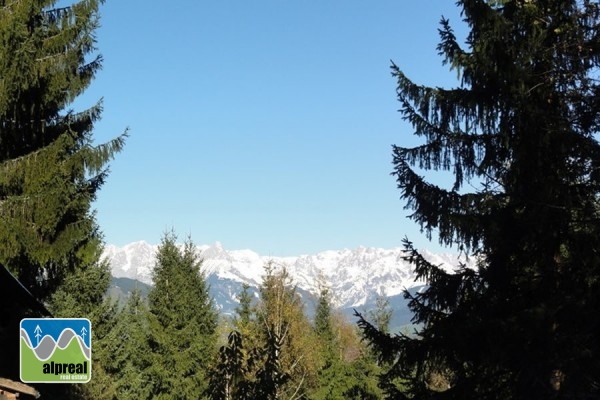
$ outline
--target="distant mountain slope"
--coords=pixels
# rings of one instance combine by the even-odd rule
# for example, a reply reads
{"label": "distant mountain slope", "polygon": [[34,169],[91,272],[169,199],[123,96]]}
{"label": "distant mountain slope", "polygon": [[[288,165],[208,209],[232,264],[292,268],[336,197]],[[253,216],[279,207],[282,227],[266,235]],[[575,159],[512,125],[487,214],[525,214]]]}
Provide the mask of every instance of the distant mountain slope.
{"label": "distant mountain slope", "polygon": [[[210,286],[210,293],[221,315],[226,316],[233,316],[238,305],[237,296],[242,291],[242,283],[234,280],[219,277],[211,274],[207,280]],[[113,278],[108,293],[113,298],[118,300],[123,304],[136,286],[141,292],[144,298],[152,286],[130,278]],[[410,324],[412,316],[407,307],[407,301],[403,298],[403,294],[388,297],[390,307],[393,312],[390,326],[393,331],[397,331]],[[354,309],[366,316],[376,308],[376,296],[371,296],[366,303],[360,306],[339,308],[340,312],[345,316],[348,321],[355,321]],[[316,308],[317,297],[311,293],[299,288],[297,289],[305,305],[307,315],[312,319]],[[258,299],[258,288],[250,287],[249,292]],[[410,289],[413,293],[424,287],[420,286]]]}
{"label": "distant mountain slope", "polygon": [[123,303],[128,297],[135,288],[139,289],[143,297],[146,297],[151,287],[152,286],[142,282],[134,279],[128,278],[119,278],[112,276],[111,283],[108,291],[108,295],[112,298],[116,299]]}

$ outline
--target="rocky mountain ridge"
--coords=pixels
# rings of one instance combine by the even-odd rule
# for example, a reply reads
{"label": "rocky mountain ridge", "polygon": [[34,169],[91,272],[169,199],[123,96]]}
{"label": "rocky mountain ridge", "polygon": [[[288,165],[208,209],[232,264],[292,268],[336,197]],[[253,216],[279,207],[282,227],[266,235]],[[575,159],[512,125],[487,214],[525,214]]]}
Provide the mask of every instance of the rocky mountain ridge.
{"label": "rocky mountain ridge", "polygon": [[[320,284],[325,283],[331,290],[334,306],[340,308],[359,307],[371,302],[376,296],[397,297],[405,289],[418,288],[425,282],[415,280],[415,275],[411,265],[402,259],[404,254],[402,248],[387,249],[367,247],[359,247],[355,249],[330,250],[311,255],[304,255],[296,257],[272,257],[262,256],[250,250],[227,250],[218,242],[211,245],[197,246],[199,256],[203,259],[202,268],[211,282],[230,282],[222,287],[234,288],[245,282],[256,288],[260,284],[265,264],[270,261],[287,268],[299,289],[316,295]],[[152,271],[158,246],[139,241],[120,247],[107,244],[103,255],[110,263],[114,277],[135,279],[147,284],[152,285]],[[424,250],[423,255],[431,262],[451,271],[459,264],[458,256],[451,254],[434,254]],[[222,298],[230,298],[235,303],[236,292],[221,293]]]}

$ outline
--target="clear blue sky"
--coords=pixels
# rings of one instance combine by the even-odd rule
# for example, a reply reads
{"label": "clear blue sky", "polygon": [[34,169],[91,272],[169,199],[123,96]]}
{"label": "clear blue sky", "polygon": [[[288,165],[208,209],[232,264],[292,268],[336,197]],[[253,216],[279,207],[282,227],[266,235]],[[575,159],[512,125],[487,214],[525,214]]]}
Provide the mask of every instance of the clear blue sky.
{"label": "clear blue sky", "polygon": [[398,247],[405,234],[421,247],[439,250],[436,243],[429,243],[408,216],[391,175],[391,144],[416,144],[410,125],[402,121],[389,68],[391,59],[419,84],[455,86],[457,76],[442,65],[436,49],[440,16],[450,17],[459,35],[465,32],[455,0],[308,1],[292,0],[151,2],[138,0],[108,0],[101,8],[102,26],[97,35],[99,51],[104,57],[104,67],[88,91],[75,105],[78,110],[104,97],[104,113],[94,132],[99,142],[108,140],[129,127],[131,135],[123,152],[111,163],[111,173],[96,202],[97,217],[107,243],[121,245],[142,239],[157,244],[165,231],[173,227],[182,238],[189,233],[197,244],[223,243],[226,249],[252,249],[264,255],[281,256],[307,254],[329,249],[352,248],[359,246]]}

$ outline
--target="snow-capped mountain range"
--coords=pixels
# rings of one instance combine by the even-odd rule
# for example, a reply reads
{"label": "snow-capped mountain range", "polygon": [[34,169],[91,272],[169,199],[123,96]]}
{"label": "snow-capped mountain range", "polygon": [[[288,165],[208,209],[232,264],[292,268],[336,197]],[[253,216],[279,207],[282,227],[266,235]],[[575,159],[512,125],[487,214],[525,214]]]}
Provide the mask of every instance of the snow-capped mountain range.
{"label": "snow-capped mountain range", "polygon": [[[331,289],[333,305],[342,308],[361,306],[378,295],[390,297],[400,294],[403,290],[422,286],[424,282],[416,281],[413,269],[406,261],[402,260],[403,252],[401,247],[389,249],[360,247],[354,249],[330,250],[311,255],[305,255],[294,257],[272,257],[262,256],[251,250],[225,250],[220,242],[209,245],[197,246],[198,254],[203,260],[202,268],[209,278],[238,283],[247,283],[255,288],[260,284],[266,263],[271,260],[277,265],[285,265],[298,288],[317,295],[320,279]],[[112,275],[118,278],[132,278],[151,285],[155,256],[158,246],[139,241],[120,247],[109,245],[105,246],[104,257],[111,263]],[[460,263],[456,254],[434,254],[424,250],[422,254],[431,262],[451,271]],[[235,293],[230,293],[229,296],[235,297]]]}

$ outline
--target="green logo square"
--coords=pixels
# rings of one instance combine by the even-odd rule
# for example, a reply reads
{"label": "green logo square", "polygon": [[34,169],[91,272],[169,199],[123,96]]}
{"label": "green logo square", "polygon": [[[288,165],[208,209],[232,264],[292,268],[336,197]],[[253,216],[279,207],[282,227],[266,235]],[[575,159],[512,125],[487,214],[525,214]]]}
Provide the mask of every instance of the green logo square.
{"label": "green logo square", "polygon": [[91,378],[91,324],[88,319],[80,318],[27,318],[20,321],[20,379],[26,383],[87,383]]}

